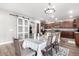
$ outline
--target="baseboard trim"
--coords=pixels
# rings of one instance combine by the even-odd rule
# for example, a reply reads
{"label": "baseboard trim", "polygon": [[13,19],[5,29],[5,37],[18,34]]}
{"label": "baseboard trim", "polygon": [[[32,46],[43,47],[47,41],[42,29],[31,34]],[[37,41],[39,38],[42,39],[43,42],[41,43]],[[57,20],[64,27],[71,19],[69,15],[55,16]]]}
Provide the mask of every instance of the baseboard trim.
{"label": "baseboard trim", "polygon": [[5,42],[1,42],[0,45],[3,45],[13,43],[13,41],[9,41]]}
{"label": "baseboard trim", "polygon": [[[0,45],[10,44],[14,42],[12,41],[7,41],[5,42],[1,42]],[[24,40],[19,40],[22,41]]]}

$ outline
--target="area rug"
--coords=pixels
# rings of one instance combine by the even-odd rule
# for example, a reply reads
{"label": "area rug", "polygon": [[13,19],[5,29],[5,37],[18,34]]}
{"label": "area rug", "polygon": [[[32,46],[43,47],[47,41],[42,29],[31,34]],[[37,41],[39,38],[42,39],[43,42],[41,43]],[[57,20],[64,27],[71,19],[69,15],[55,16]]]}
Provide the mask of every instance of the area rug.
{"label": "area rug", "polygon": [[55,50],[54,49],[53,56],[68,56],[69,54],[69,49],[67,48],[61,47],[60,45],[59,50],[56,54]]}

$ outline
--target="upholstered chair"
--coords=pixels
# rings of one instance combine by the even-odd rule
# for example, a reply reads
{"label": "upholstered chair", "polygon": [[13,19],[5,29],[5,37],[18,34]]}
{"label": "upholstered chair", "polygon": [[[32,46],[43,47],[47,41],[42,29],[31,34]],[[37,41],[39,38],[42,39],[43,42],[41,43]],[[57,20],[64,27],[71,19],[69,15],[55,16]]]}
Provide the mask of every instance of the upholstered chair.
{"label": "upholstered chair", "polygon": [[36,55],[36,51],[33,50],[29,48],[24,48],[26,49],[22,48],[22,41],[21,43],[20,39],[13,38],[15,39],[13,39],[15,50],[15,55],[18,56],[35,56]]}

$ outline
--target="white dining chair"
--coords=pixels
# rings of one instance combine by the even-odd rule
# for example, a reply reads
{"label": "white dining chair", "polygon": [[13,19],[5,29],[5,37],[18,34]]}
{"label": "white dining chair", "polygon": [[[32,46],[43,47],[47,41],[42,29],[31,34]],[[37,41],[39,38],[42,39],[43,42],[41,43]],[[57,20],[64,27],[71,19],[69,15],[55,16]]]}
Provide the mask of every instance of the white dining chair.
{"label": "white dining chair", "polygon": [[60,43],[60,32],[54,32],[56,33],[52,33],[53,37],[52,39],[52,43],[54,43],[55,40],[59,41],[57,42]]}
{"label": "white dining chair", "polygon": [[53,54],[52,48],[53,50],[52,42],[52,38],[53,38],[52,34],[49,36],[48,37],[47,43],[45,48],[41,50],[41,51],[44,57],[45,56],[52,56]]}
{"label": "white dining chair", "polygon": [[53,38],[52,41],[54,50],[55,48],[56,54],[59,50],[59,46],[60,40],[60,32],[57,32],[53,34]]}

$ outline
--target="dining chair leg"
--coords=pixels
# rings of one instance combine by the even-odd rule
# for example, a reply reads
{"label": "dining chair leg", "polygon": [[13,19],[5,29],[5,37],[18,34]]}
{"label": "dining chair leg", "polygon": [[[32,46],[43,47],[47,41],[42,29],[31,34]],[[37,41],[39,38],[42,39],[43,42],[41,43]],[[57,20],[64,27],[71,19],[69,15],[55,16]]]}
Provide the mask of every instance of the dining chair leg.
{"label": "dining chair leg", "polygon": [[35,56],[37,56],[37,50],[35,53]]}

